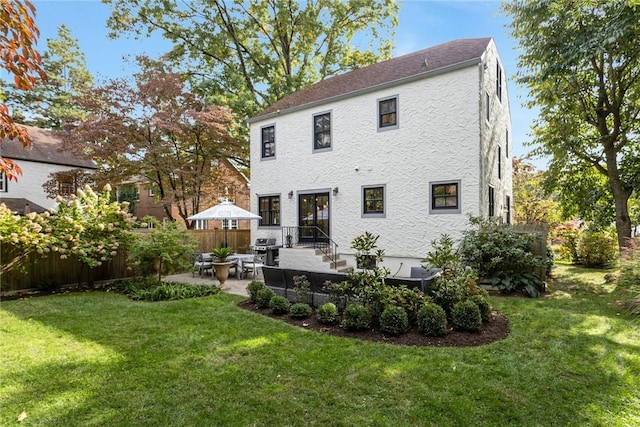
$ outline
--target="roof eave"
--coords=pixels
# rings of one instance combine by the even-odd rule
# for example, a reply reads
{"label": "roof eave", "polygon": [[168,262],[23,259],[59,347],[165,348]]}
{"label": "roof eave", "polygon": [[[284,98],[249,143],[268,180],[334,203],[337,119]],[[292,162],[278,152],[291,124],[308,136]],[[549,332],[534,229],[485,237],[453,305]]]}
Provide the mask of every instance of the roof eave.
{"label": "roof eave", "polygon": [[286,114],[311,108],[328,103],[337,101],[381,90],[403,84],[427,78],[469,67],[480,63],[482,59],[481,56],[461,62],[436,69],[427,71],[410,76],[361,89],[322,99],[299,105],[286,109],[273,112],[263,115],[256,116],[247,120],[248,124],[271,119],[276,117],[286,112]]}

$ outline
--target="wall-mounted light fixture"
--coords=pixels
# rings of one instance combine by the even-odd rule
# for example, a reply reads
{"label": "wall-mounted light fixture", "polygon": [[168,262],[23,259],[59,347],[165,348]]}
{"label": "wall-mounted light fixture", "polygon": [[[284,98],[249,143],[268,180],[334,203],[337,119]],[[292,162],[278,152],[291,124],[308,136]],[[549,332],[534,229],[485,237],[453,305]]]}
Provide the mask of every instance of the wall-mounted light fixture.
{"label": "wall-mounted light fixture", "polygon": [[293,194],[294,194],[292,190],[288,192],[288,198],[291,199],[293,198]]}
{"label": "wall-mounted light fixture", "polygon": [[334,187],[332,191],[334,196],[338,194],[339,190],[338,187]]}

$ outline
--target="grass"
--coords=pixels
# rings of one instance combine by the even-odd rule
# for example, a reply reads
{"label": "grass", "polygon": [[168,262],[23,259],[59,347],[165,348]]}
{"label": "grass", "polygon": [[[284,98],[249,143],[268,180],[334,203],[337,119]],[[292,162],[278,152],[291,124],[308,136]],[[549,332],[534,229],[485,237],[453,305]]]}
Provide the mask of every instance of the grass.
{"label": "grass", "polygon": [[611,286],[604,284],[604,270],[587,276],[560,265],[555,274],[562,279],[549,284],[553,296],[539,299],[507,297],[492,298],[491,303],[511,320],[511,334],[507,339],[485,346],[469,348],[403,347],[322,335],[236,308],[241,297],[225,294],[187,300],[148,303],[133,301],[114,293],[77,293],[3,302],[0,308],[0,425],[14,425],[23,411],[27,417],[21,424],[31,426],[63,425],[68,426],[306,425],[525,426],[640,426],[640,331],[637,320],[620,312],[612,302]]}

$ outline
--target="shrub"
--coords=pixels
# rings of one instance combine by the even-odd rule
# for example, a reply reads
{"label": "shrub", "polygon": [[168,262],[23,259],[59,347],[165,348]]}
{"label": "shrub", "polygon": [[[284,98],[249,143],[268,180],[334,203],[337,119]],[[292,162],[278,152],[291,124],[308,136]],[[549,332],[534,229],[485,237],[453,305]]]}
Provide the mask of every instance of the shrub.
{"label": "shrub", "polygon": [[287,313],[289,310],[290,304],[287,298],[283,296],[274,296],[270,299],[269,306],[271,309],[273,314],[278,315]]}
{"label": "shrub", "polygon": [[317,317],[319,322],[323,324],[330,325],[335,325],[338,321],[338,309],[334,303],[329,302],[324,304],[317,309]]}
{"label": "shrub", "polygon": [[489,278],[497,272],[513,272],[530,271],[535,268],[543,266],[543,261],[535,257],[531,251],[531,243],[541,237],[536,234],[517,234],[509,224],[499,224],[495,218],[488,219],[470,218],[470,224],[475,227],[464,232],[460,250],[460,255],[463,262],[477,271],[480,278]]}
{"label": "shrub", "polygon": [[307,303],[294,303],[290,309],[290,313],[291,317],[298,319],[302,319],[306,318],[310,316],[312,312],[311,306]]}
{"label": "shrub", "polygon": [[305,275],[295,276],[293,278],[294,283],[295,299],[297,303],[308,303],[308,293],[311,287],[310,283]]}
{"label": "shrub", "polygon": [[448,234],[442,234],[439,240],[433,240],[431,243],[433,250],[427,254],[426,258],[421,261],[429,264],[424,268],[436,267],[444,269],[453,268],[460,262],[460,257],[457,249],[454,248],[455,242]]}
{"label": "shrub", "polygon": [[452,309],[455,304],[468,298],[472,293],[477,291],[476,281],[477,277],[473,269],[466,268],[458,264],[455,268],[444,270],[441,276],[436,279],[433,285],[433,301],[444,309],[446,314],[450,317]]}
{"label": "shrub", "polygon": [[264,283],[260,281],[256,281],[254,280],[249,283],[246,288],[250,298],[251,302],[256,303],[257,292],[266,287]]}
{"label": "shrub", "polygon": [[424,306],[418,311],[417,320],[419,330],[426,336],[445,336],[447,324],[446,314],[443,308],[438,305],[430,303]]}
{"label": "shrub", "polygon": [[123,280],[116,288],[120,290],[132,300],[149,301],[154,301],[175,300],[200,297],[219,293],[219,288],[216,286],[206,286],[167,282],[157,283],[154,277],[150,277],[135,278]]}
{"label": "shrub", "polygon": [[382,311],[389,306],[393,306],[402,307],[408,315],[409,324],[415,324],[416,320],[417,312],[424,304],[431,301],[431,298],[419,290],[414,289],[410,289],[403,285],[404,286],[383,286],[380,291],[380,300]]}
{"label": "shrub", "polygon": [[482,321],[480,310],[477,304],[470,300],[459,302],[454,305],[452,311],[452,322],[454,329],[461,331],[475,332],[480,328]]}
{"label": "shrub", "polygon": [[346,330],[357,331],[369,329],[371,326],[371,314],[365,306],[359,303],[355,303],[346,307],[343,319],[343,325]]}
{"label": "shrub", "polygon": [[389,305],[385,308],[380,317],[380,328],[383,333],[393,336],[401,335],[406,332],[409,326],[409,322],[407,313],[403,307]]}
{"label": "shrub", "polygon": [[266,287],[263,287],[265,288],[259,290],[256,295],[256,303],[259,308],[268,308],[270,303],[270,301],[275,295],[275,293],[270,289]]}
{"label": "shrub", "polygon": [[491,321],[492,317],[492,309],[490,304],[487,299],[483,296],[479,295],[474,295],[469,298],[477,305],[480,311],[481,319],[482,323],[487,323]]}
{"label": "shrub", "polygon": [[520,291],[531,297],[537,298],[544,289],[546,284],[534,273],[526,272],[519,273],[507,272],[497,272],[490,278],[491,284],[499,288],[502,293],[508,293]]}
{"label": "shrub", "polygon": [[577,255],[580,263],[587,267],[597,267],[610,266],[616,260],[618,255],[617,250],[617,239],[612,233],[605,231],[585,231],[577,238],[576,249]]}

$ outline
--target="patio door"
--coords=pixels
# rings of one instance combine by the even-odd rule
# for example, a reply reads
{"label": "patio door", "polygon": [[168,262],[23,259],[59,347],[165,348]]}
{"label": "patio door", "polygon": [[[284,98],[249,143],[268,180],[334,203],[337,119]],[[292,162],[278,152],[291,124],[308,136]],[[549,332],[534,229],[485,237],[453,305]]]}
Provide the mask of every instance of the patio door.
{"label": "patio door", "polygon": [[326,243],[330,234],[330,208],[329,203],[330,199],[328,191],[323,193],[301,194],[298,197],[299,222],[300,230],[300,243],[310,243],[321,242]]}

